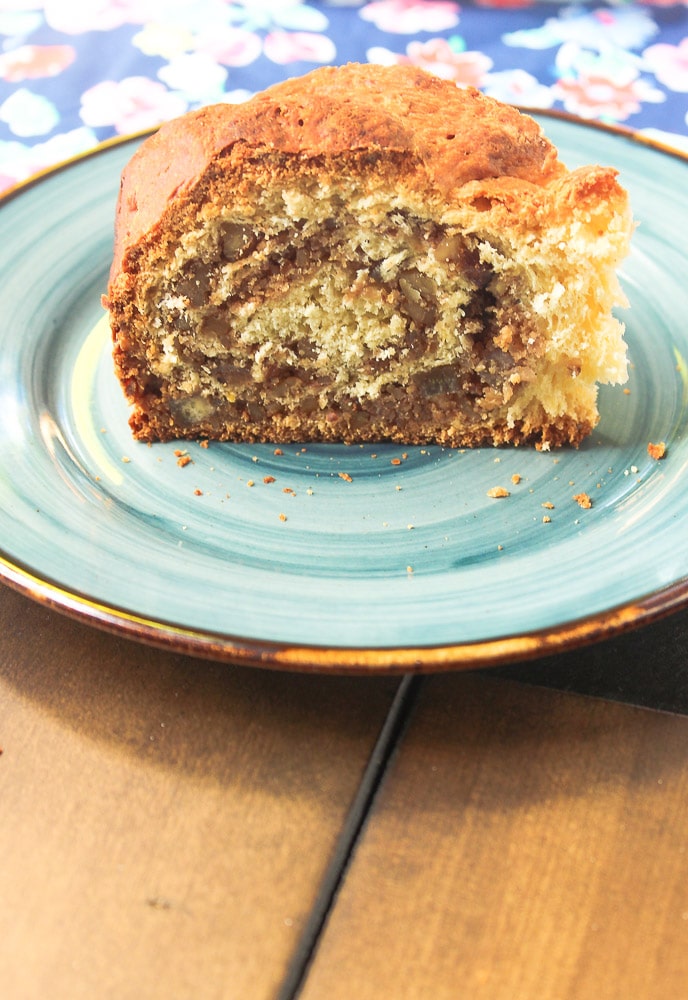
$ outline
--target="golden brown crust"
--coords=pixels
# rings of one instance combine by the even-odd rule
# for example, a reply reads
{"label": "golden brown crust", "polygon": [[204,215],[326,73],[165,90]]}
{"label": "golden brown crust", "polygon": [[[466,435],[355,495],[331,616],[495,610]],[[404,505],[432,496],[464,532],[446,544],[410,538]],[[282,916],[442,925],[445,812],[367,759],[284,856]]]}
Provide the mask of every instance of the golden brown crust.
{"label": "golden brown crust", "polygon": [[543,186],[564,171],[555,150],[535,121],[471,88],[461,89],[413,67],[351,64],[343,67],[325,67],[276,85],[240,105],[218,104],[195,111],[162,126],[143,146],[124,171],[116,227],[116,242],[111,278],[121,269],[125,252],[153,228],[172,201],[188,197],[213,162],[239,145],[236,167],[261,150],[328,159],[359,150],[406,154],[424,169],[423,185],[435,187],[446,199],[467,182],[508,176]]}

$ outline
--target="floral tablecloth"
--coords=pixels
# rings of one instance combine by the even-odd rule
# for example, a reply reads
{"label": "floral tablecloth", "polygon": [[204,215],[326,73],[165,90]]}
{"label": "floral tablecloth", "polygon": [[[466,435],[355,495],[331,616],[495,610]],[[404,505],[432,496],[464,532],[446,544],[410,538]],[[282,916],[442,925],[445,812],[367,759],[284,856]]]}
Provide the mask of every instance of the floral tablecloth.
{"label": "floral tablecloth", "polygon": [[570,4],[517,0],[482,0],[476,3],[447,0],[309,0],[44,0],[0,0],[0,191],[43,169],[94,147],[110,137],[142,130],[203,104],[220,101],[239,102],[266,85],[322,65],[356,61],[386,63],[409,62],[512,103],[539,108],[557,108],[587,118],[622,124],[688,151],[688,0]]}

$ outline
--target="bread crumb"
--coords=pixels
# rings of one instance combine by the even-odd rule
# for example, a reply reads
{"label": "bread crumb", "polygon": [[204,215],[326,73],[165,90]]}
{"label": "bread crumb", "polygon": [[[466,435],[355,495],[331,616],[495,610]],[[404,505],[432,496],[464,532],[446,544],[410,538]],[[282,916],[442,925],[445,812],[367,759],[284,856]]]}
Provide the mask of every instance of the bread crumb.
{"label": "bread crumb", "polygon": [[548,515],[544,515],[542,519],[543,523],[551,523],[551,517]]}
{"label": "bread crumb", "polygon": [[273,453],[275,456],[279,456],[283,455],[283,452],[281,448],[275,448]]}
{"label": "bread crumb", "polygon": [[263,483],[266,484],[270,484],[275,482],[275,477],[271,475],[267,475],[263,477]]}
{"label": "bread crumb", "polygon": [[592,506],[592,500],[587,493],[579,493],[573,496],[573,500],[583,509],[590,509]]}
{"label": "bread crumb", "polygon": [[203,495],[203,491],[197,488],[197,489],[194,490],[194,495],[197,496],[201,496]]}
{"label": "bread crumb", "polygon": [[280,521],[285,522],[287,521],[287,517],[286,514],[282,513],[280,513],[279,516]]}
{"label": "bread crumb", "polygon": [[656,443],[648,443],[647,450],[650,457],[656,460],[660,460],[665,457],[666,451],[666,447],[665,442],[660,442]]}
{"label": "bread crumb", "polygon": [[399,458],[392,458],[389,463],[395,466],[398,466],[402,464],[402,460]]}
{"label": "bread crumb", "polygon": [[516,473],[512,475],[511,480],[512,484],[517,485],[521,482],[521,475],[517,473]]}
{"label": "bread crumb", "polygon": [[249,487],[253,487],[255,484],[253,480],[248,480],[246,484],[248,488]]}
{"label": "bread crumb", "polygon": [[551,502],[547,501],[541,504],[542,507],[551,510],[552,508],[553,510],[555,505]]}
{"label": "bread crumb", "polygon": [[502,487],[493,487],[487,491],[487,496],[491,498],[502,498],[510,496],[509,491]]}
{"label": "bread crumb", "polygon": [[348,473],[344,472],[339,472],[338,475],[339,477],[347,482],[353,482],[352,478]]}

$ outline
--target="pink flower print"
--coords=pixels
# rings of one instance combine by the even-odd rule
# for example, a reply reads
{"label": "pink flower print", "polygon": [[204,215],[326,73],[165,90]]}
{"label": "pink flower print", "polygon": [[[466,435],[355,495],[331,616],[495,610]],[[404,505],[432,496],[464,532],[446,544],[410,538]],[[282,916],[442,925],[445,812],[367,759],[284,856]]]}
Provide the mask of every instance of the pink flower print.
{"label": "pink flower print", "polygon": [[540,83],[534,76],[522,69],[514,69],[490,73],[485,84],[482,88],[486,94],[504,103],[509,103],[534,108],[550,108],[555,101],[550,87]]}
{"label": "pink flower print", "polygon": [[643,54],[643,58],[646,64],[660,82],[670,90],[683,93],[688,92],[688,36],[676,46],[668,44],[657,44],[649,47]]}
{"label": "pink flower print", "polygon": [[398,34],[415,34],[422,31],[430,32],[441,31],[453,28],[459,23],[459,4],[445,0],[382,0],[365,5],[360,12],[360,18],[371,22],[382,31]]}
{"label": "pink flower print", "polygon": [[329,37],[318,33],[275,31],[268,34],[264,40],[264,52],[267,58],[273,62],[281,65],[301,61],[314,62],[324,64],[333,62],[336,57],[336,47]]}
{"label": "pink flower print", "polygon": [[68,34],[80,34],[95,30],[109,31],[127,24],[143,24],[164,14],[159,0],[68,0],[46,0],[43,4],[46,23],[56,31]]}
{"label": "pink flower print", "polygon": [[114,126],[119,135],[151,128],[164,121],[184,113],[187,109],[186,101],[178,95],[172,93],[161,83],[142,77],[128,77],[120,82],[106,81],[97,84],[83,93],[80,114],[85,124],[92,127]]}
{"label": "pink flower print", "polygon": [[204,53],[195,52],[180,55],[161,68],[157,74],[160,80],[169,88],[187,101],[196,104],[214,103],[221,100],[225,83],[228,76],[228,71]]}
{"label": "pink flower print", "polygon": [[256,33],[227,25],[223,28],[199,34],[194,41],[194,50],[209,56],[218,63],[227,66],[241,67],[249,65],[259,58],[263,49],[260,37]]}
{"label": "pink flower print", "polygon": [[521,9],[533,6],[537,0],[476,0],[477,6],[492,8],[513,9]]}
{"label": "pink flower print", "polygon": [[597,118],[615,121],[624,121],[633,114],[641,110],[643,100],[656,103],[664,99],[664,95],[641,80],[631,77],[614,80],[598,72],[593,72],[583,73],[574,79],[560,79],[553,87],[554,96],[562,101],[566,110],[587,119]]}
{"label": "pink flower print", "polygon": [[491,59],[482,52],[456,52],[445,39],[438,38],[423,42],[410,42],[407,47],[407,58],[400,60],[419,67],[441,78],[455,81],[458,85],[479,87],[483,84],[485,76],[493,64]]}
{"label": "pink flower print", "polygon": [[25,45],[0,55],[0,78],[12,83],[20,82],[24,80],[56,76],[71,64],[76,59],[76,51],[71,45],[57,45],[47,46]]}

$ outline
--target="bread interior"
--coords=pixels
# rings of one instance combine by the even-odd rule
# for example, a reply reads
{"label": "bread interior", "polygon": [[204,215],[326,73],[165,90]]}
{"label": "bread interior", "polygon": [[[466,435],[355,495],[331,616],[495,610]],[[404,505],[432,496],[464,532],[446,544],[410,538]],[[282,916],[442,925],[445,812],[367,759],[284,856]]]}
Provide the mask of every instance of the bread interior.
{"label": "bread interior", "polygon": [[403,182],[405,165],[360,158],[342,171],[311,162],[295,165],[282,156],[279,162],[259,162],[249,190],[231,171],[218,170],[192,204],[172,215],[162,238],[153,239],[139,259],[136,298],[129,326],[137,332],[116,355],[132,399],[145,399],[145,416],[131,420],[138,437],[208,436],[238,440],[392,440],[457,446],[534,440],[543,445],[580,442],[596,422],[597,382],[624,381],[627,366],[621,326],[610,310],[624,300],[614,271],[627,246],[629,221],[604,205],[575,212],[555,210],[574,182],[569,174],[550,195],[534,195],[532,218],[519,216],[516,225],[504,225],[506,194],[496,185],[477,184],[452,206]]}

